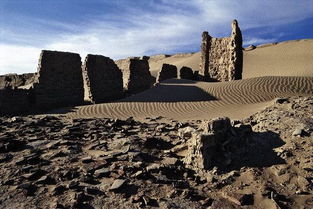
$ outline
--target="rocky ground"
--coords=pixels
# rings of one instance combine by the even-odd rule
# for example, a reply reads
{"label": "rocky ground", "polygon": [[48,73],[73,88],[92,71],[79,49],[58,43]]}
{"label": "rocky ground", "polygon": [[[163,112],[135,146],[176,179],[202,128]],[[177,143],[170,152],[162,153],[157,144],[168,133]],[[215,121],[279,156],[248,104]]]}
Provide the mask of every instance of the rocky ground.
{"label": "rocky ground", "polygon": [[36,116],[0,118],[0,208],[173,208],[313,208],[313,97],[307,98],[297,98],[277,99],[273,105],[243,121],[234,121],[224,118],[207,121],[192,121],[184,123],[156,118],[139,122],[130,118],[126,120],[100,119],[78,119],[72,120],[59,116]]}

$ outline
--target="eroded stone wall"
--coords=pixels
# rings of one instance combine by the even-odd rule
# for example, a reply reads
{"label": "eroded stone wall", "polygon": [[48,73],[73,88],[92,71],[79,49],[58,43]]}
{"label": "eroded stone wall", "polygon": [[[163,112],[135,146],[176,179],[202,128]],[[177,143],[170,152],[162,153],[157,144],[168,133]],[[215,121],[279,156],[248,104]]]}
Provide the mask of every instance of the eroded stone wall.
{"label": "eroded stone wall", "polygon": [[30,111],[34,104],[33,96],[31,90],[21,89],[15,89],[7,88],[5,89],[0,89],[0,115],[11,115],[23,113]]}
{"label": "eroded stone wall", "polygon": [[182,79],[186,79],[193,80],[194,78],[194,74],[192,69],[188,67],[183,66],[180,70],[180,76],[178,76]]}
{"label": "eroded stone wall", "polygon": [[162,65],[162,69],[159,72],[157,78],[157,82],[162,82],[164,80],[173,78],[177,78],[177,67],[175,65],[167,64],[166,63]]}
{"label": "eroded stone wall", "polygon": [[33,73],[28,73],[24,74],[11,74],[1,75],[0,78],[0,89],[9,88],[16,88],[27,85],[31,84],[34,80],[35,74]]}
{"label": "eroded stone wall", "polygon": [[83,74],[85,85],[85,99],[87,99],[94,103],[104,102],[111,101],[115,99],[121,98],[123,94],[123,85],[122,72],[114,62],[113,60],[108,57],[103,56],[99,55],[92,55],[88,54],[85,60],[84,64],[82,68],[83,70]]}
{"label": "eroded stone wall", "polygon": [[81,64],[81,59],[79,54],[74,53],[53,51],[43,50],[40,55],[38,69],[38,73],[35,82],[33,86],[36,99],[36,106],[42,110],[54,108],[59,107],[64,107],[69,106],[78,105],[83,103],[84,94],[82,73]]}
{"label": "eroded stone wall", "polygon": [[211,81],[227,81],[241,79],[242,77],[242,64],[243,60],[242,43],[242,35],[240,29],[236,20],[232,21],[232,32],[230,37],[220,38],[214,38],[209,35],[206,31],[202,33],[201,55],[200,70],[199,74],[203,77],[204,80]]}
{"label": "eroded stone wall", "polygon": [[124,90],[128,93],[132,94],[140,92],[150,88],[152,84],[152,78],[149,69],[149,64],[147,60],[148,59],[132,58],[127,58],[129,59],[125,59],[116,61],[117,66],[121,69],[123,76],[123,84]]}

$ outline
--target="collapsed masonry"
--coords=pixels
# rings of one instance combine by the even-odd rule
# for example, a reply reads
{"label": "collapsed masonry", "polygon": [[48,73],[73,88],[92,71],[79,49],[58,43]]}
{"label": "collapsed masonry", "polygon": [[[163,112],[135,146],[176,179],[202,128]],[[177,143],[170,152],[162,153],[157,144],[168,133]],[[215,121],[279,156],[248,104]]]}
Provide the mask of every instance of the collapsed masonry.
{"label": "collapsed masonry", "polygon": [[0,76],[0,89],[10,88],[14,89],[15,88],[19,88],[24,87],[34,82],[35,73],[27,73],[25,74],[19,74],[21,75],[15,74],[8,74]]}
{"label": "collapsed masonry", "polygon": [[164,80],[173,78],[177,78],[177,67],[174,65],[168,64],[164,63],[166,64],[163,64],[161,69],[158,74],[157,79],[157,83],[159,83],[163,81]]}
{"label": "collapsed masonry", "polygon": [[253,132],[251,126],[247,125],[239,124],[240,126],[232,125],[230,119],[226,117],[222,118],[218,118],[203,122],[201,125],[199,130],[195,130],[185,129],[180,130],[182,139],[187,139],[185,138],[189,139],[186,144],[187,144],[187,151],[183,160],[186,166],[196,171],[200,175],[204,175],[205,177],[206,172],[214,167],[223,168],[227,167],[231,164],[237,163],[232,161],[238,153],[240,153],[251,139]]}
{"label": "collapsed masonry", "polygon": [[152,78],[149,69],[149,64],[147,60],[148,59],[132,58],[127,58],[129,59],[125,59],[116,61],[117,66],[122,70],[123,76],[123,86],[126,93],[131,94],[139,93],[140,92],[150,88],[152,84]]}
{"label": "collapsed masonry", "polygon": [[123,95],[123,85],[122,72],[114,62],[113,60],[108,57],[103,56],[99,55],[92,55],[88,54],[86,58],[84,64],[82,68],[85,86],[85,99],[90,101],[93,103],[97,103],[111,101],[115,99],[121,98]]}
{"label": "collapsed masonry", "polygon": [[200,70],[199,74],[207,81],[227,81],[241,79],[242,77],[243,54],[242,49],[242,35],[240,29],[236,20],[233,20],[232,25],[232,32],[230,37],[220,38],[214,38],[209,35],[207,31],[203,32],[202,36],[201,53]]}

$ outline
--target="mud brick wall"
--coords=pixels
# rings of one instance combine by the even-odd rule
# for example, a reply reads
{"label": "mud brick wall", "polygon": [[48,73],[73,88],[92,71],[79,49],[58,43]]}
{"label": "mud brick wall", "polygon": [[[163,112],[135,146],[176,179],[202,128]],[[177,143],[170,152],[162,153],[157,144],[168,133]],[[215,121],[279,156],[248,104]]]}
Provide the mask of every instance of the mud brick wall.
{"label": "mud brick wall", "polygon": [[38,69],[38,73],[35,82],[33,86],[35,92],[36,100],[36,106],[42,110],[69,106],[78,105],[83,103],[84,94],[82,73],[81,64],[81,59],[79,54],[64,52],[53,51],[43,50],[40,55]]}
{"label": "mud brick wall", "polygon": [[30,111],[34,104],[34,103],[31,90],[21,89],[12,89],[9,88],[5,89],[1,89],[0,92],[0,115],[11,115],[24,113]]}
{"label": "mud brick wall", "polygon": [[83,67],[82,66],[85,86],[85,99],[86,99],[94,103],[97,103],[111,101],[123,97],[123,85],[122,72],[114,62],[113,60],[108,57],[103,56],[99,55],[89,55],[85,59]]}
{"label": "mud brick wall", "polygon": [[29,73],[25,74],[11,74],[1,75],[0,78],[0,89],[9,88],[16,88],[22,86],[24,86],[30,84],[34,81],[35,73]]}
{"label": "mud brick wall", "polygon": [[203,77],[204,80],[211,81],[227,81],[241,79],[242,77],[242,64],[243,60],[242,43],[242,35],[240,29],[236,20],[232,21],[232,32],[230,37],[220,38],[214,38],[209,35],[206,31],[202,33],[201,55],[200,70],[199,74]]}
{"label": "mud brick wall", "polygon": [[183,66],[180,70],[180,76],[178,76],[182,79],[185,79],[194,80],[194,76],[193,71],[191,68]]}
{"label": "mud brick wall", "polygon": [[132,58],[127,58],[129,59],[125,59],[116,61],[117,66],[120,68],[123,74],[123,83],[124,89],[126,92],[131,94],[138,93],[145,90],[150,88],[152,85],[152,78],[149,69],[149,64],[147,60],[146,59]]}
{"label": "mud brick wall", "polygon": [[162,65],[162,69],[159,72],[157,78],[157,82],[162,82],[164,80],[173,78],[177,78],[177,67],[174,65],[166,64],[166,63]]}

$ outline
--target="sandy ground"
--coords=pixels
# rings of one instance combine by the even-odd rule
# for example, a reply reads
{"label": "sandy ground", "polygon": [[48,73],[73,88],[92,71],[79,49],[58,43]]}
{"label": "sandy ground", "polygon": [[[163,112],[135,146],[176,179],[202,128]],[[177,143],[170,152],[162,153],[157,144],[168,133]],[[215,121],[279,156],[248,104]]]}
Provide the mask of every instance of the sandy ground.
{"label": "sandy ground", "polygon": [[[238,81],[214,83],[209,83],[176,79],[169,80],[150,89],[141,93],[113,103],[100,104],[76,107],[71,109],[63,109],[51,112],[54,113],[64,113],[71,118],[81,118],[102,117],[119,118],[124,119],[132,116],[139,120],[149,117],[155,117],[162,116],[170,119],[183,120],[189,120],[206,119],[221,116],[226,116],[236,119],[243,119],[271,104],[274,98],[302,95],[303,96],[309,96],[313,94],[313,61],[312,57],[313,53],[313,40],[299,40],[258,46],[255,50],[244,51],[244,60],[243,79]],[[178,66],[178,69],[183,66],[191,67],[194,70],[198,70],[199,60],[200,53],[191,53],[187,54],[178,54],[170,56],[161,55],[153,56],[149,60],[151,75],[156,76],[163,63],[169,63]]]}
{"label": "sandy ground", "polygon": [[[243,79],[248,78],[266,76],[313,76],[312,68],[313,62],[312,56],[313,56],[313,39],[304,39],[302,40],[297,40],[284,42],[276,44],[266,44],[258,46],[256,49],[248,51],[244,51],[243,75]],[[164,58],[163,59],[159,56],[152,57],[149,63],[152,76],[157,76],[158,72],[161,68],[162,64],[165,63],[176,65],[179,69],[183,66],[191,67],[194,71],[199,70],[200,54],[199,52],[191,54],[180,54]]]}

